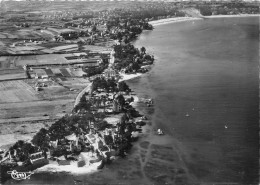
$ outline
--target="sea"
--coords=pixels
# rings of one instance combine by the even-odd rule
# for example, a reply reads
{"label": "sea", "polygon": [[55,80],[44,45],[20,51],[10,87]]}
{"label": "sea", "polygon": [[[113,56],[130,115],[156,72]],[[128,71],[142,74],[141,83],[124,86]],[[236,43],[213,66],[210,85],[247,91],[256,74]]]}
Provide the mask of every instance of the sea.
{"label": "sea", "polygon": [[144,46],[148,52],[154,55],[156,59],[155,63],[149,74],[129,82],[132,89],[141,97],[153,97],[155,102],[155,109],[153,117],[153,124],[178,140],[185,149],[185,153],[188,159],[187,167],[200,183],[209,182],[244,184],[258,184],[259,138],[259,17],[233,17],[231,18],[216,18],[167,24],[156,26],[153,31],[144,32],[134,44],[139,48]]}
{"label": "sea", "polygon": [[[183,154],[181,158],[192,177],[197,180],[193,184],[205,184],[254,185],[258,184],[259,155],[259,17],[234,17],[230,18],[214,18],[167,24],[156,26],[154,30],[143,32],[134,43],[137,48],[145,47],[147,52],[153,55],[156,60],[150,71],[142,76],[131,80],[127,82],[131,89],[141,98],[153,98],[154,102],[153,109],[140,105],[139,109],[152,117],[152,124],[154,128],[161,128],[164,132],[173,142],[177,140],[180,146],[178,153]],[[29,179],[18,184],[77,184],[76,180],[64,174],[35,174]],[[9,181],[5,184],[15,184],[15,181]],[[110,184],[105,179],[103,184]]]}

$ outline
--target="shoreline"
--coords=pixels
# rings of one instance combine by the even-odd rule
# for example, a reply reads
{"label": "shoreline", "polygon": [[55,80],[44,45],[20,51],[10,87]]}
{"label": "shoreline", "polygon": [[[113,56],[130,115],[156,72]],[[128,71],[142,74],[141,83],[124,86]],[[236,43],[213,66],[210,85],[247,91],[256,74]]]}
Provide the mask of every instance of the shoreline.
{"label": "shoreline", "polygon": [[260,14],[239,14],[235,15],[218,15],[204,16],[204,18],[225,18],[240,17],[260,17]]}
{"label": "shoreline", "polygon": [[144,74],[146,73],[140,73],[130,74],[120,73],[118,74],[122,77],[119,79],[119,82],[126,81],[139,77],[143,75]]}
{"label": "shoreline", "polygon": [[203,18],[191,17],[174,17],[172,18],[168,18],[157,20],[151,21],[147,23],[151,24],[153,27],[166,24],[170,23],[174,23],[188,21],[200,20]]}
{"label": "shoreline", "polygon": [[[52,161],[52,162],[48,164],[34,170],[35,173],[40,174],[52,174],[56,173],[57,174],[61,173],[65,173],[69,175],[75,176],[82,175],[89,175],[96,172],[99,172],[98,166],[100,165],[100,162],[93,163],[80,168],[78,167],[76,162],[71,162],[70,165],[65,165],[65,166],[57,164],[56,162]],[[129,75],[123,74],[123,79],[122,77],[121,81],[126,81],[140,76],[144,74],[140,73],[136,73],[138,74],[131,74]],[[108,123],[113,125],[114,124],[119,121],[119,118],[117,116],[113,116],[111,117],[107,117],[103,120],[106,120]],[[139,111],[137,108],[137,104],[139,101],[140,100],[138,96],[136,95],[129,95],[131,96],[135,99],[134,100],[131,104],[135,110]],[[139,137],[139,132],[137,135],[137,132],[132,133],[132,134]],[[118,159],[118,157],[115,157],[115,159],[113,161]],[[140,118],[142,117],[138,117],[137,119]],[[145,132],[146,131],[142,132],[145,133]]]}
{"label": "shoreline", "polygon": [[[59,165],[54,162],[52,162],[48,164],[34,170],[35,173],[39,174],[43,174],[47,173],[50,174],[57,173],[57,174],[61,173],[65,173],[72,176],[77,175],[89,175],[91,174],[100,171],[97,167],[101,164],[99,162],[91,164],[82,168],[77,167],[77,163],[73,162],[72,161],[70,165],[64,166]],[[120,78],[119,82],[126,81],[142,76],[145,73],[126,74],[124,73],[119,73],[120,77]],[[78,105],[79,99],[85,92],[91,91],[90,90],[91,82],[87,87],[80,92],[76,98],[74,106]],[[137,95],[133,95],[134,101],[130,104],[134,107],[133,108],[137,110],[137,103],[138,103],[140,99]],[[112,125],[115,120],[118,121],[117,117],[107,117],[107,118],[112,120],[106,120]],[[34,134],[27,138],[26,139],[27,141],[32,139]],[[4,148],[2,144],[0,147]],[[15,134],[9,134],[13,136]]]}
{"label": "shoreline", "polygon": [[99,172],[98,167],[100,164],[100,162],[94,163],[87,166],[81,167],[82,168],[77,167],[77,166],[76,162],[74,162],[69,165],[65,165],[63,166],[56,164],[51,164],[51,163],[36,169],[34,172],[39,174],[50,173],[48,174],[57,173],[66,173],[70,175],[85,175],[90,174],[95,172]]}
{"label": "shoreline", "polygon": [[201,20],[205,18],[207,19],[214,18],[224,18],[241,17],[260,17],[260,14],[240,14],[236,15],[213,15],[209,16],[193,17],[176,17],[161,19],[147,22],[150,24],[155,27],[161,25],[172,23],[175,23],[187,21]]}

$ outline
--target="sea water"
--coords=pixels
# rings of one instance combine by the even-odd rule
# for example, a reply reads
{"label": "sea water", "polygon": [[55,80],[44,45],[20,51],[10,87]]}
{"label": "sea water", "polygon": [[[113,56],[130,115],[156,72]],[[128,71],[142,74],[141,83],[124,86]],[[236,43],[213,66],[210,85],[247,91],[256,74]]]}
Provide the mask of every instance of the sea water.
{"label": "sea water", "polygon": [[128,82],[131,87],[139,96],[147,97],[153,97],[155,101],[155,110],[153,124],[181,142],[183,155],[183,159],[190,173],[196,177],[200,183],[223,182],[230,182],[242,184],[258,184],[258,151],[259,95],[259,17],[237,17],[235,18],[218,18],[167,24],[158,26],[152,31],[144,32],[134,44],[139,48],[144,46],[148,52],[154,55],[156,59],[153,69],[145,76]]}

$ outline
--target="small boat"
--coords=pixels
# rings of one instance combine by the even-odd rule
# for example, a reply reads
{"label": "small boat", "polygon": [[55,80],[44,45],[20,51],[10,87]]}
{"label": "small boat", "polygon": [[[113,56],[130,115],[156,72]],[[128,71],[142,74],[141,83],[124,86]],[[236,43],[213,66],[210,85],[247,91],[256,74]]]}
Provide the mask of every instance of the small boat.
{"label": "small boat", "polygon": [[184,116],[189,117],[189,114],[188,113]]}
{"label": "small boat", "polygon": [[105,160],[103,158],[100,163],[97,167],[97,169],[103,169],[105,165]]}
{"label": "small boat", "polygon": [[164,135],[164,134],[161,129],[158,129],[157,132],[158,135]]}

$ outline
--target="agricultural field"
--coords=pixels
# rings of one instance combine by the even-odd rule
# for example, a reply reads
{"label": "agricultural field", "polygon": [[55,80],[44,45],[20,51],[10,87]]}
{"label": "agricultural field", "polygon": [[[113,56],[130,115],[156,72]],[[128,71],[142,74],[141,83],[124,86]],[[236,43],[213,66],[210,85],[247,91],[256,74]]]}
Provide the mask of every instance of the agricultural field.
{"label": "agricultural field", "polygon": [[[80,53],[76,52],[78,53],[60,54],[55,54],[35,55],[30,55],[10,56],[0,56],[0,70],[2,69],[6,70],[7,69],[13,69],[18,68],[23,69],[21,68],[25,65],[37,66],[38,65],[42,66],[45,65],[54,65],[52,64],[60,65],[78,63],[82,63],[100,62],[98,61],[102,59],[99,57],[94,57],[89,54],[89,58],[79,58],[79,55],[84,55],[88,56],[88,54],[86,53]],[[99,50],[99,52],[110,52],[110,50]],[[0,79],[1,81],[1,76]]]}
{"label": "agricultural field", "polygon": [[89,85],[90,81],[86,79],[82,78],[66,78],[64,79],[63,77],[63,80],[59,79],[58,79],[59,81],[62,85],[67,87],[71,89],[71,88],[76,90],[78,91],[82,90],[87,86]]}
{"label": "agricultural field", "polygon": [[90,45],[85,45],[82,47],[86,50],[88,50],[94,52],[99,52],[110,51],[113,49],[111,48],[102,46]]}
{"label": "agricultural field", "polygon": [[0,90],[1,88],[0,95],[0,104],[4,103],[19,102],[25,102],[38,100],[37,93],[33,88],[23,81],[22,80],[18,80],[16,81],[8,81],[0,82]]}
{"label": "agricultural field", "polygon": [[[86,79],[74,78],[65,78],[61,79],[59,78],[54,81],[50,80],[46,80],[28,79],[24,80],[8,81],[0,82],[0,113],[1,117],[0,119],[0,123],[19,123],[55,120],[61,117],[66,113],[70,113],[73,108],[75,100],[80,91],[84,89],[90,82]],[[42,87],[40,91],[35,91],[35,85],[38,84]]]}
{"label": "agricultural field", "polygon": [[[66,114],[69,114],[73,108],[76,98],[80,91],[84,89],[89,84],[89,80],[78,78],[63,78],[62,79],[58,78],[56,81],[48,80],[27,79],[25,80],[0,82],[0,122],[0,145],[2,148],[7,147],[20,139],[30,140],[36,132],[41,128],[47,128],[57,120]],[[34,89],[36,83],[44,85],[41,90],[36,92]]]}
{"label": "agricultural field", "polygon": [[[18,80],[25,79],[27,78],[24,71],[21,72],[13,74],[12,73],[8,74],[1,74],[0,76],[0,82],[3,81],[10,80],[14,80],[14,79]],[[1,70],[0,72],[1,73]]]}
{"label": "agricultural field", "polygon": [[6,80],[23,79],[27,78],[26,77],[24,69],[20,68],[9,68],[12,64],[5,61],[0,61],[0,82]]}

